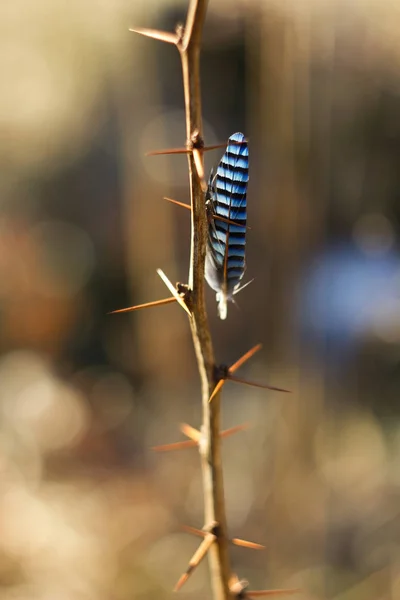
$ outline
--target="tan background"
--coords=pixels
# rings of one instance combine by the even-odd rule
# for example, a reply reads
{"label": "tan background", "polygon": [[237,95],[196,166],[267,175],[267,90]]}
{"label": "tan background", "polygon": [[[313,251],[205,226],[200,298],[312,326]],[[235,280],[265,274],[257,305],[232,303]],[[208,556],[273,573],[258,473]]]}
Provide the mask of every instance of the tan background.
{"label": "tan background", "polygon": [[[197,373],[185,314],[174,305],[126,316],[107,316],[110,310],[162,297],[166,293],[154,270],[160,266],[174,280],[185,280],[188,268],[189,222],[187,212],[161,201],[164,194],[188,201],[185,157],[144,157],[145,151],[184,143],[183,104],[179,60],[174,49],[128,33],[129,25],[172,29],[184,16],[187,2],[123,0],[15,0],[1,5],[0,66],[0,160],[1,168],[0,267],[1,350],[0,367],[0,600],[116,600],[168,597],[198,541],[180,531],[180,523],[202,527],[202,495],[196,451],[156,456],[149,447],[180,439],[179,422],[199,425],[200,405]],[[246,277],[256,280],[237,297],[240,309],[230,306],[227,322],[217,320],[214,294],[208,289],[209,312],[218,360],[229,364],[259,341],[264,348],[241,372],[244,376],[294,390],[289,396],[226,384],[222,417],[227,427],[249,420],[251,429],[223,442],[228,518],[231,534],[266,544],[265,553],[232,548],[232,567],[255,588],[300,586],[306,599],[394,600],[400,596],[400,434],[398,400],[400,385],[400,257],[398,252],[400,180],[400,5],[388,0],[231,1],[211,0],[206,24],[202,64],[204,125],[207,144],[223,140],[236,130],[249,137],[251,170],[248,203],[249,232]],[[210,593],[206,565],[202,565],[181,592],[194,600]],[[220,152],[207,154],[207,170],[219,160]]]}

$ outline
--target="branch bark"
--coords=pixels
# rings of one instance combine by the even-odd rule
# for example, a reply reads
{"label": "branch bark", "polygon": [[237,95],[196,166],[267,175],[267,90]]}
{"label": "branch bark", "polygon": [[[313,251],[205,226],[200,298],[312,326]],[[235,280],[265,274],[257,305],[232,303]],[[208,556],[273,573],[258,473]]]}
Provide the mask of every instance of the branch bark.
{"label": "branch bark", "polygon": [[[204,511],[205,525],[214,522],[219,523],[215,531],[216,541],[208,551],[214,600],[230,599],[229,581],[231,574],[228,550],[228,542],[221,457],[220,418],[220,393],[209,403],[210,396],[215,386],[215,364],[213,346],[207,317],[204,290],[204,274],[208,224],[206,216],[204,194],[192,152],[188,156],[192,211],[191,220],[191,256],[188,282],[192,293],[192,314],[190,321],[193,340],[201,382],[203,415],[202,428],[202,439],[199,446],[201,457],[205,507]],[[201,40],[208,0],[190,0],[186,22],[181,42],[178,46],[180,53],[182,65],[186,120],[187,143],[202,143],[201,92],[200,81],[200,56]]]}

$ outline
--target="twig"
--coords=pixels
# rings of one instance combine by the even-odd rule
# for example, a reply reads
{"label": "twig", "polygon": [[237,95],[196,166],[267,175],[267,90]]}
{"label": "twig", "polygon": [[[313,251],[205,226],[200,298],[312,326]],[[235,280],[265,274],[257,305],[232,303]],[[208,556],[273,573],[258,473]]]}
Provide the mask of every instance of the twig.
{"label": "twig", "polygon": [[[203,415],[199,448],[202,466],[204,498],[204,523],[219,523],[213,534],[208,537],[208,543],[202,549],[201,559],[207,552],[209,559],[214,600],[224,600],[233,596],[229,586],[231,574],[229,559],[221,457],[220,416],[220,395],[216,393],[210,405],[209,398],[216,385],[214,354],[206,310],[204,291],[204,276],[207,233],[207,218],[204,193],[206,186],[204,179],[203,150],[200,81],[200,54],[201,40],[208,0],[189,0],[188,13],[184,27],[179,26],[174,34],[147,29],[134,29],[135,32],[176,46],[180,54],[182,67],[185,108],[191,203],[191,252],[188,282],[188,291],[190,295],[190,312],[184,301],[168,282],[163,278],[175,298],[189,314],[189,319],[201,383]],[[194,565],[189,570],[178,583],[177,589],[185,582]]]}
{"label": "twig", "polygon": [[[208,401],[216,383],[214,379],[215,363],[212,343],[205,305],[204,286],[204,274],[207,232],[207,220],[204,195],[201,179],[198,174],[193,154],[189,154],[188,159],[192,209],[191,214],[191,255],[189,277],[189,286],[192,291],[192,314],[190,321],[193,340],[201,382],[203,414],[202,432],[203,438],[200,448],[202,464],[204,498],[205,506],[204,523],[217,522],[216,539],[208,551],[214,599],[218,600],[232,597],[229,587],[231,572],[230,568],[221,458],[220,423],[220,396],[216,395],[212,404]],[[202,142],[202,127],[199,58],[202,32],[208,0],[190,0],[184,33],[180,51],[182,64],[185,104],[187,141]]]}

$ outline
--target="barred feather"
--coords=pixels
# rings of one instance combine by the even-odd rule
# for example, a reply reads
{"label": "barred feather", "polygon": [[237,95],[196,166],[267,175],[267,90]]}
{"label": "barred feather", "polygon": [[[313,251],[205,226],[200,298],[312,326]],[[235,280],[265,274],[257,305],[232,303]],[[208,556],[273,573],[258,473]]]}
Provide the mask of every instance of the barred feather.
{"label": "barred feather", "polygon": [[225,319],[227,315],[227,302],[233,298],[233,294],[237,292],[245,270],[245,242],[247,213],[246,208],[246,200],[247,184],[249,179],[248,170],[249,163],[248,156],[248,146],[242,133],[235,133],[229,138],[226,150],[219,164],[215,176],[212,170],[210,177],[206,198],[208,206],[214,215],[229,219],[230,223],[225,222],[215,218],[210,220],[206,258],[205,277],[211,288],[217,292],[218,313],[221,319]]}

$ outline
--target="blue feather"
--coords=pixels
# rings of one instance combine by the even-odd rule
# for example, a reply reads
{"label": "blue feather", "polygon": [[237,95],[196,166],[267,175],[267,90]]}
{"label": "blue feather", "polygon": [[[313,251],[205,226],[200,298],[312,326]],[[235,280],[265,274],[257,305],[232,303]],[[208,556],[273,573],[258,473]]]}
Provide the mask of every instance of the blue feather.
{"label": "blue feather", "polygon": [[[247,185],[249,178],[248,146],[243,133],[235,133],[229,138],[226,150],[217,168],[216,175],[211,171],[206,197],[207,205],[214,216],[209,225],[205,272],[205,278],[212,289],[217,292],[217,300],[220,319],[225,319],[227,315],[227,302],[233,300],[233,295],[237,292],[245,270],[246,218],[247,220],[246,201]],[[217,219],[218,217],[228,219],[230,223]]]}

